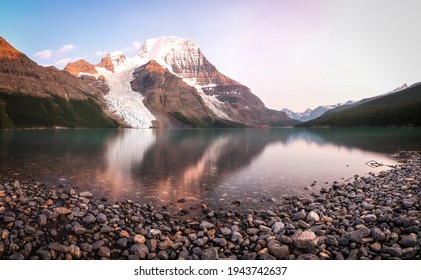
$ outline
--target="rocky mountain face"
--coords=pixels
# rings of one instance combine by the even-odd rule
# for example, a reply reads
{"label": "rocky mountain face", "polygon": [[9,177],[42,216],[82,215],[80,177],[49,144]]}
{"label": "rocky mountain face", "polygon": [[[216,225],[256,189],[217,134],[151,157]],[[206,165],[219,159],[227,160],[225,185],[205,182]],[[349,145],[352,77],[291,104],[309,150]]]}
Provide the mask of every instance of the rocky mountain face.
{"label": "rocky mountain face", "polygon": [[125,120],[127,124],[133,127],[201,127],[251,126],[255,127],[266,126],[283,126],[292,125],[298,122],[291,119],[283,112],[268,109],[259,98],[252,93],[249,88],[222,74],[205,57],[198,46],[189,40],[173,36],[168,36],[147,40],[141,48],[136,56],[128,59],[122,52],[116,52],[106,56],[98,65],[92,65],[97,72],[84,72],[89,69],[81,64],[77,71],[75,65],[70,64],[64,69],[75,75],[89,75],[97,78],[104,77],[110,90],[105,97],[109,110],[113,112]]}
{"label": "rocky mountain face", "polygon": [[51,127],[55,126],[78,127],[113,127],[118,126],[117,122],[108,116],[103,99],[104,92],[100,85],[101,81],[96,81],[94,86],[64,71],[59,70],[54,67],[44,67],[40,66],[8,43],[4,38],[0,37],[0,128],[31,127]]}
{"label": "rocky mountain face", "polygon": [[160,127],[183,127],[187,126],[204,127],[210,127],[214,126],[214,120],[209,116],[213,116],[212,112],[200,97],[195,89],[189,86],[179,77],[171,73],[155,61],[151,60],[146,65],[142,66],[134,71],[134,80],[130,82],[132,89],[136,92],[140,92],[145,97],[144,102],[145,106],[152,112],[156,118],[155,126]]}

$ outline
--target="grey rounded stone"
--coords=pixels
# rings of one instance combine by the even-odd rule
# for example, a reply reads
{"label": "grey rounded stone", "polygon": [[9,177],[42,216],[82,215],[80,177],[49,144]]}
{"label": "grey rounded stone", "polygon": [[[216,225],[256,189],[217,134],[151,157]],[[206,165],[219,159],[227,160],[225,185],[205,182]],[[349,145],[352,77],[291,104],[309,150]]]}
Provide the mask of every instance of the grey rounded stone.
{"label": "grey rounded stone", "polygon": [[368,223],[371,223],[377,220],[377,216],[372,214],[368,214],[370,215],[367,215],[364,217],[364,221]]}
{"label": "grey rounded stone", "polygon": [[96,221],[99,223],[106,223],[107,221],[107,216],[105,214],[101,213],[99,213],[96,217]]}
{"label": "grey rounded stone", "polygon": [[336,238],[333,236],[327,236],[325,242],[325,244],[329,246],[333,246],[335,247],[339,245],[339,243],[337,239],[338,238]]}
{"label": "grey rounded stone", "polygon": [[95,223],[95,221],[97,221],[96,217],[91,214],[89,214],[85,216],[82,220],[82,222],[86,225],[87,225]]}
{"label": "grey rounded stone", "polygon": [[145,236],[144,236],[140,234],[136,234],[133,239],[133,242],[137,244],[143,244],[147,241],[146,240]]}
{"label": "grey rounded stone", "polygon": [[377,227],[373,227],[371,230],[371,237],[376,240],[378,241],[382,241],[386,239],[386,235],[385,234],[381,229]]}
{"label": "grey rounded stone", "polygon": [[285,259],[286,256],[290,254],[288,246],[284,245],[283,245],[279,242],[275,240],[271,240],[267,245],[268,248],[271,255],[275,257],[277,259]]}
{"label": "grey rounded stone", "polygon": [[162,260],[168,260],[169,258],[169,256],[167,252],[165,251],[161,251],[158,253],[158,257]]}
{"label": "grey rounded stone", "polygon": [[227,227],[223,227],[219,229],[221,230],[220,231],[222,235],[226,236],[230,235],[232,231],[228,228]]}
{"label": "grey rounded stone", "polygon": [[149,252],[149,251],[148,247],[144,244],[134,244],[130,249],[131,252],[136,255],[141,259],[146,259],[146,257]]}
{"label": "grey rounded stone", "polygon": [[275,222],[272,226],[272,230],[274,234],[277,234],[282,232],[285,228],[285,224],[282,222]]}
{"label": "grey rounded stone", "polygon": [[316,212],[312,211],[310,211],[307,216],[306,219],[307,222],[318,222],[320,221],[320,217]]}
{"label": "grey rounded stone", "polygon": [[304,231],[297,237],[295,241],[295,245],[299,248],[308,249],[313,248],[317,245],[318,241],[318,239],[315,233],[311,231]]}
{"label": "grey rounded stone", "polygon": [[117,246],[121,248],[126,248],[128,244],[128,239],[126,238],[119,238],[116,243]]}
{"label": "grey rounded stone", "polygon": [[258,234],[260,230],[257,228],[248,228],[246,231],[248,235],[256,235]]}
{"label": "grey rounded stone", "polygon": [[216,248],[214,247],[210,247],[212,248],[205,249],[201,252],[200,257],[201,260],[218,260],[219,258],[219,256]]}
{"label": "grey rounded stone", "polygon": [[406,248],[407,247],[412,247],[416,245],[417,245],[417,235],[413,234],[405,235],[401,236],[401,239],[399,243],[402,247]]}
{"label": "grey rounded stone", "polygon": [[98,251],[98,255],[101,257],[105,258],[109,258],[111,254],[110,249],[107,247],[103,246],[99,248]]}
{"label": "grey rounded stone", "polygon": [[208,229],[208,230],[216,227],[215,226],[213,223],[211,223],[206,221],[202,221],[200,224],[200,228],[203,229]]}
{"label": "grey rounded stone", "polygon": [[224,247],[227,246],[228,243],[226,239],[224,238],[213,238],[212,242],[216,245],[220,247]]}

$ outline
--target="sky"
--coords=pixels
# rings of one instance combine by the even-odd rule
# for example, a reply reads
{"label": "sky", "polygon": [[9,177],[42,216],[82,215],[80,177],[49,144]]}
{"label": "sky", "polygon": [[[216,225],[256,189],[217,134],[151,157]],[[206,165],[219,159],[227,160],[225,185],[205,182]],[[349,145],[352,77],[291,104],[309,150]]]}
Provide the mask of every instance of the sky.
{"label": "sky", "polygon": [[409,85],[421,81],[421,0],[394,1],[390,0],[310,0],[306,1],[298,0],[216,0],[210,1],[190,0],[118,1],[100,0],[80,1],[40,0],[36,1],[18,0],[0,0],[0,35],[16,48],[41,65],[54,65],[61,70],[68,62],[83,58],[92,63],[98,63],[105,53],[119,50],[124,52],[130,57],[134,56],[145,40],[165,35],[174,35],[191,40],[197,44],[210,62],[222,73],[249,87],[270,108],[277,109],[288,108],[298,112],[308,108],[360,99],[389,92],[405,83]]}

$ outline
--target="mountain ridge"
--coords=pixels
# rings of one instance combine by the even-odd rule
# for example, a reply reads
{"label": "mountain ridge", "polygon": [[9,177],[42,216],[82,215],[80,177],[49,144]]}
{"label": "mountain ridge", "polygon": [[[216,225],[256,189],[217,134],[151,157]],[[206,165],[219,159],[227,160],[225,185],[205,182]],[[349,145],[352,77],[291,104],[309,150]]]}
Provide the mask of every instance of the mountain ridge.
{"label": "mountain ridge", "polygon": [[0,37],[0,128],[54,127],[117,127],[118,123],[109,115],[102,98],[104,92],[98,87],[90,85],[84,81],[54,67],[43,67],[34,62],[7,42],[4,38]]}
{"label": "mountain ridge", "polygon": [[369,98],[365,99],[356,106],[337,111],[328,111],[323,115],[316,119],[296,125],[299,127],[376,127],[393,126],[397,127],[414,126],[421,126],[421,111],[418,109],[421,108],[421,84],[418,83],[397,91],[393,91],[376,98]]}
{"label": "mountain ridge", "polygon": [[[174,36],[162,36],[158,38],[149,39],[145,42],[134,57],[128,58],[121,52],[114,52],[114,56],[125,57],[117,62],[109,53],[114,70],[106,69],[99,64],[92,65],[97,73],[90,73],[84,72],[80,69],[71,73],[76,76],[90,75],[96,78],[103,77],[109,86],[110,90],[104,97],[110,110],[125,120],[131,127],[153,127],[159,123],[158,127],[179,127],[173,120],[174,115],[178,116],[178,120],[182,122],[188,119],[195,121],[187,121],[188,125],[195,127],[212,127],[215,122],[225,126],[279,126],[292,125],[297,123],[282,112],[268,109],[258,97],[251,92],[249,88],[226,76],[219,72],[216,67],[209,62],[199,48],[192,41]],[[163,88],[161,99],[153,101],[154,107],[148,101],[152,100],[149,95],[157,93],[147,90],[137,83],[137,87],[132,83],[135,78],[135,71],[154,60],[153,67],[164,76],[174,75],[192,89],[188,90],[178,83],[172,84],[178,88]],[[177,97],[179,102],[184,97],[190,100],[179,103],[176,112],[168,108],[164,103],[165,98],[170,91],[179,92],[177,96],[172,95],[173,100]],[[184,104],[195,104],[194,98],[202,100],[205,107],[206,117]],[[150,73],[143,72],[143,82],[149,82],[156,80],[163,81],[154,73],[154,78],[148,76]],[[69,64],[65,69],[71,68],[73,64]],[[149,77],[150,80],[146,81],[144,77]],[[160,65],[162,69],[158,69],[157,65]],[[161,87],[156,85],[155,90]],[[166,75],[163,69],[167,69]]]}

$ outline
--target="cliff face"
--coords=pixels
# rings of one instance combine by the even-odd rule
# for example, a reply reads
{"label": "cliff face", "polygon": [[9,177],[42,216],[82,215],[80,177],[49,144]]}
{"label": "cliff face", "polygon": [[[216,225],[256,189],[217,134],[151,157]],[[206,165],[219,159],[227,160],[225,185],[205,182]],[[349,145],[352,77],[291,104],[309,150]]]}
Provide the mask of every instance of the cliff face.
{"label": "cliff face", "polygon": [[230,126],[235,125],[229,122],[225,123],[217,120],[217,118],[201,99],[196,89],[187,85],[181,78],[171,73],[156,62],[152,60],[147,64],[137,69],[134,73],[134,79],[131,83],[132,89],[142,94],[145,98],[144,102],[146,106],[158,120],[157,125],[161,127],[201,127],[224,126]]}

